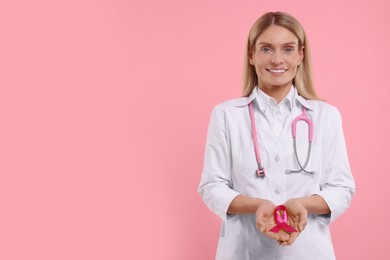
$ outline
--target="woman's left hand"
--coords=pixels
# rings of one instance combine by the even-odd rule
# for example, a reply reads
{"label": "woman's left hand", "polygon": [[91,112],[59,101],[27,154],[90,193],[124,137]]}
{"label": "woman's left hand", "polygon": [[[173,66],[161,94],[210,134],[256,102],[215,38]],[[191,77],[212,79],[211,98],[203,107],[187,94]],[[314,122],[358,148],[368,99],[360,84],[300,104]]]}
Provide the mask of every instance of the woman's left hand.
{"label": "woman's left hand", "polygon": [[288,215],[288,220],[287,224],[299,231],[291,233],[289,240],[283,244],[281,245],[289,245],[293,244],[295,240],[298,236],[304,229],[307,223],[308,212],[301,202],[300,199],[290,199],[284,203],[285,208],[286,207]]}

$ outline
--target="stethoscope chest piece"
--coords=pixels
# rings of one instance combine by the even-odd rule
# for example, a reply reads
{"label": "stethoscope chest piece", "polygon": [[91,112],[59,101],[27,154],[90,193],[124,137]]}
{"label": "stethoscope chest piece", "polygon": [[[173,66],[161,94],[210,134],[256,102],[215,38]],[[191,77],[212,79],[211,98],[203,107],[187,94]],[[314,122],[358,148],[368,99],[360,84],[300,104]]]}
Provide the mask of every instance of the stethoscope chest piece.
{"label": "stethoscope chest piece", "polygon": [[258,170],[257,168],[256,173],[257,177],[262,178],[266,177],[265,176],[265,171],[263,167],[259,165]]}

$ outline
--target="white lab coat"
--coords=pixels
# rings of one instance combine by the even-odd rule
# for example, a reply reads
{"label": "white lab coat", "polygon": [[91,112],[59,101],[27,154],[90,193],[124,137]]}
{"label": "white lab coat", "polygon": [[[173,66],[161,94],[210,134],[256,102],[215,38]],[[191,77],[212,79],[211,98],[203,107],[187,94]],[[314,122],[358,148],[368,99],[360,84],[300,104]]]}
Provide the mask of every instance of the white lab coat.
{"label": "white lab coat", "polygon": [[[270,117],[265,98],[256,87],[249,96],[228,101],[216,106],[212,112],[208,131],[203,172],[199,187],[199,192],[207,206],[223,220],[216,258],[220,260],[256,260],[265,259],[320,260],[335,259],[328,225],[349,207],[355,187],[348,160],[342,127],[341,117],[336,107],[321,101],[307,100],[297,94],[296,88],[292,86],[291,109],[279,136],[275,135],[273,129],[269,129]],[[228,215],[227,210],[232,200],[239,194],[271,200],[275,205],[283,204],[287,199],[318,194],[326,201],[331,211],[330,215],[309,215],[307,227],[298,237],[293,245],[284,247],[278,245],[277,242],[263,235],[256,227],[254,215]],[[311,157],[306,169],[316,173],[312,176],[301,174],[285,174],[286,169],[299,169],[295,158],[291,130],[292,120],[301,114],[302,106],[306,106],[308,115],[313,120],[314,130]],[[256,177],[257,164],[254,149],[248,104],[254,99],[255,119],[262,163],[266,171],[265,179]],[[308,132],[306,123],[299,122],[297,128],[297,147],[301,162],[305,163],[308,147]]]}

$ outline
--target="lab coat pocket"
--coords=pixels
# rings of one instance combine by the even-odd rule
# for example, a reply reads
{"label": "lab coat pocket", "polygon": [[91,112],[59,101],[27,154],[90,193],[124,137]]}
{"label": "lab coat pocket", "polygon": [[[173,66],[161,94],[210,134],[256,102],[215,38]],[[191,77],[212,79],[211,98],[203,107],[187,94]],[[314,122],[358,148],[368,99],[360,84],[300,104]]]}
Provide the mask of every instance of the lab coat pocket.
{"label": "lab coat pocket", "polygon": [[248,252],[246,249],[246,236],[243,234],[239,234],[237,235],[233,235],[224,237],[219,239],[217,252],[216,255],[216,260],[238,259],[250,259],[246,257],[246,256]]}
{"label": "lab coat pocket", "polygon": [[328,225],[324,225],[323,221],[321,219],[318,215],[309,215],[307,229],[308,236],[311,250],[310,251],[311,257],[310,259],[319,260],[326,259],[330,259],[328,260],[334,259],[333,247],[332,244]]}
{"label": "lab coat pocket", "polygon": [[217,255],[216,259],[249,259],[245,257],[247,250],[246,231],[248,227],[247,226],[245,215],[236,215],[238,216],[228,221],[223,223],[223,235],[221,232],[221,235],[218,246]]}

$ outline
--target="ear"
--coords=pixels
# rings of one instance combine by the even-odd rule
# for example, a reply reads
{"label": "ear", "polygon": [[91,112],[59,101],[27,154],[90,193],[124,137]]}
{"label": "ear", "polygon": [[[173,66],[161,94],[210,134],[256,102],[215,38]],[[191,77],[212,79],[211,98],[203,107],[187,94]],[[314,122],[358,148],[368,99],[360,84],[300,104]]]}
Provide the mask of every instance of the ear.
{"label": "ear", "polygon": [[299,52],[299,64],[300,66],[304,58],[304,47],[303,45]]}
{"label": "ear", "polygon": [[253,55],[251,50],[248,50],[248,55],[249,63],[252,65],[254,65]]}

